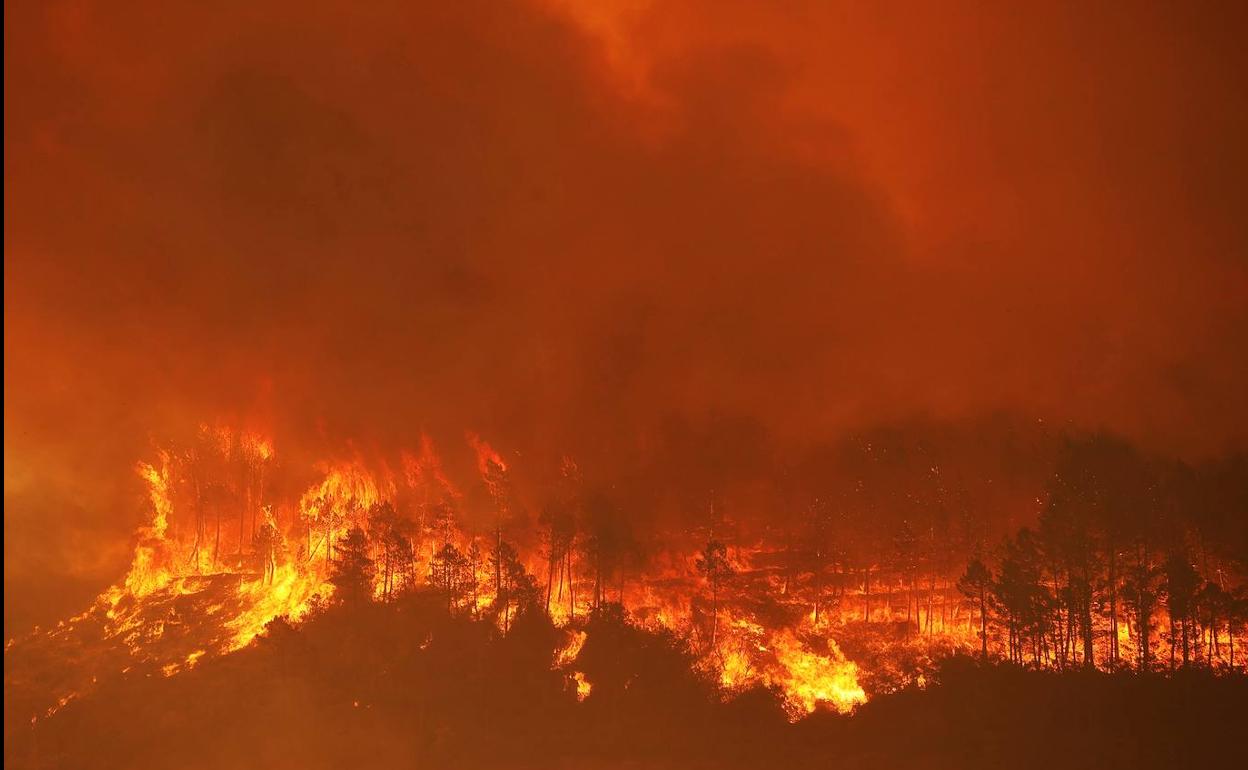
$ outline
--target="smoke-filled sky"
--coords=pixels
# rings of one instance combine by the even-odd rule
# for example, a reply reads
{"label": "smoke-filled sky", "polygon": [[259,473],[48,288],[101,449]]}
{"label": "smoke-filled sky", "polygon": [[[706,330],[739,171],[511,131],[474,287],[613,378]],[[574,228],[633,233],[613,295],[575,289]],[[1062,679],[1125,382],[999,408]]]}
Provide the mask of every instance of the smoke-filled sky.
{"label": "smoke-filled sky", "polygon": [[1113,432],[1185,458],[1248,448],[1248,71],[1243,4],[1159,2],[657,3],[118,3],[50,1],[5,3],[5,630],[73,610],[125,568],[128,534],[144,515],[131,466],[156,439],[207,419],[257,425],[310,455],[354,441],[393,447],[424,430],[442,438],[476,430],[517,457],[585,456],[603,465],[648,452],[678,425],[725,419],[777,447],[809,446],[876,425],[918,418],[958,422],[1000,413]]}

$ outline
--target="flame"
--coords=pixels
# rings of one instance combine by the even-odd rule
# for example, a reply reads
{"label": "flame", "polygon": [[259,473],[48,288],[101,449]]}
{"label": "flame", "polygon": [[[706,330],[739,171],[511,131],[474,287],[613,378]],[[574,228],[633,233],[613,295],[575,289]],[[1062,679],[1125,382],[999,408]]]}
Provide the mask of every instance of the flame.
{"label": "flame", "polygon": [[143,462],[137,464],[137,473],[149,484],[149,497],[154,513],[152,521],[149,526],[150,536],[156,539],[163,539],[166,534],[170,515],[173,509],[170,493],[170,458],[168,453],[161,451],[160,456],[161,460],[159,468]]}
{"label": "flame", "polygon": [[587,637],[586,632],[574,629],[569,631],[568,641],[563,647],[556,651],[555,662],[555,667],[561,667],[573,664],[579,655]]}
{"label": "flame", "polygon": [[[567,640],[563,646],[556,651],[553,668],[567,670],[571,668],[575,663],[587,638],[587,633],[579,629],[567,629]],[[590,694],[592,690],[592,685],[580,670],[571,670],[567,673],[568,681],[573,687],[578,701],[584,701]]]}
{"label": "flame", "polygon": [[274,448],[272,442],[265,437],[254,433],[245,433],[240,435],[240,441],[244,451],[261,462],[268,461],[274,457]]}
{"label": "flame", "polygon": [[400,455],[407,483],[414,490],[426,490],[438,496],[459,499],[462,495],[445,474],[441,458],[438,454],[431,438],[426,434],[422,434],[419,455],[404,450]]}
{"label": "flame", "polygon": [[324,465],[324,478],[305,492],[300,498],[299,507],[301,514],[311,521],[316,521],[332,512],[352,519],[375,504],[392,499],[394,492],[393,483],[380,483],[358,462],[350,462],[334,465]]}
{"label": "flame", "polygon": [[234,634],[226,646],[226,651],[234,651],[245,647],[264,632],[266,625],[276,618],[284,617],[293,622],[298,622],[308,615],[316,598],[326,599],[333,595],[333,586],[326,581],[327,576],[317,569],[302,570],[290,563],[279,566],[273,580],[267,583],[262,579],[243,582],[238,590],[246,609],[226,624]]}
{"label": "flame", "polygon": [[592,688],[592,684],[587,680],[582,672],[578,671],[574,671],[571,676],[575,684],[576,696],[578,701],[583,701],[591,694]]}
{"label": "flame", "polygon": [[469,432],[466,436],[468,443],[475,450],[479,471],[483,478],[489,475],[493,465],[505,473],[508,469],[507,464],[498,452],[494,450],[490,444],[480,438],[477,434]]}
{"label": "flame", "polygon": [[324,560],[331,558],[333,545],[353,526],[367,527],[366,513],[375,505],[393,500],[396,490],[393,481],[389,479],[379,481],[359,460],[334,464],[323,464],[321,468],[324,474],[322,480],[311,487],[301,496],[298,505],[300,519],[309,525],[309,539],[308,558],[319,555]]}
{"label": "flame", "polygon": [[757,685],[777,687],[782,691],[791,715],[795,718],[811,713],[823,703],[844,714],[866,700],[866,693],[859,684],[857,666],[846,659],[831,637],[819,636],[819,642],[826,644],[827,652],[822,655],[807,648],[791,628],[768,629],[748,617],[734,617],[725,622],[725,641],[706,658],[706,665],[718,666],[720,686],[729,694]]}
{"label": "flame", "polygon": [[[353,526],[362,530],[374,561],[393,557],[404,562],[401,590],[426,582],[433,551],[448,542],[464,553],[475,552],[475,588],[458,603],[459,610],[486,619],[497,605],[487,553],[501,532],[502,513],[511,511],[508,465],[488,443],[469,433],[478,468],[492,496],[493,510],[461,497],[429,438],[422,435],[418,451],[400,453],[403,495],[384,462],[367,463],[360,457],[319,464],[317,478],[297,495],[274,495],[264,484],[265,468],[279,468],[273,441],[256,433],[204,426],[194,450],[163,449],[134,468],[145,489],[149,520],[139,529],[129,572],[84,612],[30,637],[82,649],[84,639],[100,639],[116,653],[105,662],[111,673],[132,671],[171,676],[252,644],[277,617],[298,623],[337,596],[331,579],[338,547]],[[644,628],[669,630],[688,643],[728,697],[756,685],[777,688],[794,720],[823,707],[846,713],[867,700],[864,680],[879,691],[881,682],[924,682],[922,663],[945,650],[979,650],[978,621],[947,583],[918,603],[913,586],[875,576],[868,588],[840,583],[835,600],[813,605],[811,587],[755,565],[774,563],[781,553],[760,543],[735,545],[726,553],[733,577],[712,604],[697,565],[698,544],[678,540],[652,555],[644,571],[631,573],[617,595],[633,621]],[[548,604],[551,618],[567,635],[551,662],[583,701],[593,686],[575,666],[587,636],[573,620],[588,616],[594,596],[589,565],[573,550],[573,586]],[[65,680],[36,715],[48,716],[90,688],[103,669],[87,669],[84,679]],[[544,588],[550,560],[537,539],[519,537],[519,560]],[[431,531],[423,517],[422,504],[451,504],[464,519]],[[1116,630],[1123,660],[1138,646],[1138,630],[1122,622]],[[377,574],[373,586],[373,599],[387,599],[393,585]],[[9,640],[5,655],[19,653],[27,640]],[[1099,660],[1113,631],[1097,637]],[[564,478],[577,475],[573,461],[564,459]],[[223,510],[232,521],[222,546]],[[1155,638],[1154,654],[1160,657],[1163,640]],[[459,512],[459,506],[476,504],[479,510]],[[497,616],[500,630],[507,633],[506,619]]]}
{"label": "flame", "polygon": [[780,667],[775,677],[790,703],[800,707],[806,713],[812,713],[819,704],[826,703],[843,713],[866,701],[866,694],[858,682],[857,665],[845,659],[833,639],[827,638],[828,654],[822,655],[807,651],[790,629],[782,629],[770,637]]}
{"label": "flame", "polygon": [[[166,552],[165,540],[173,507],[171,498],[170,459],[168,453],[162,452],[159,468],[142,462],[137,465],[137,473],[148,483],[148,495],[153,511],[150,524],[140,530],[140,541],[135,550],[130,569],[124,581],[125,588],[131,595],[142,598],[168,585],[171,575],[162,563],[162,555]],[[119,589],[110,589],[110,600],[114,607],[120,598]]]}

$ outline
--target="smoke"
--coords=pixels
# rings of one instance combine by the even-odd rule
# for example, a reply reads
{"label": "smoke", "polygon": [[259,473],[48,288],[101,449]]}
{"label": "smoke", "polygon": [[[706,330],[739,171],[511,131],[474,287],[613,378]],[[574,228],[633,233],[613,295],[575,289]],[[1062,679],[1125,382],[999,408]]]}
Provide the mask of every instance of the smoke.
{"label": "smoke", "polygon": [[781,13],[731,4],[662,6],[371,3],[348,14],[333,3],[204,6],[59,2],[6,5],[5,394],[6,596],[36,608],[79,603],[120,571],[124,539],[143,514],[129,471],[150,441],[220,418],[274,433],[280,453],[324,457],[351,442],[390,451],[427,433],[447,447],[474,430],[533,468],[555,468],[565,453],[602,478],[653,479],[659,470],[710,484],[724,476],[766,477],[778,455],[876,425],[919,417],[958,421],[1004,411],[1122,433],[1177,453],[1202,454],[1245,446],[1248,312],[1243,217],[1245,70],[1230,21],[1218,13],[1130,3],[1131,14],[1052,6],[1021,12],[945,3],[877,13],[825,3]]}

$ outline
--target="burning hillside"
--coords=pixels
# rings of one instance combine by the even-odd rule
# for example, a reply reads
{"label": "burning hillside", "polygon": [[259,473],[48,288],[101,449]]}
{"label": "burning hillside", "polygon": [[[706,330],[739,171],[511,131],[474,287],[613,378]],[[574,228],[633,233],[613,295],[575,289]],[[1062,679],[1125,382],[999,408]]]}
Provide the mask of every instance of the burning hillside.
{"label": "burning hillside", "polygon": [[198,3],[13,0],[5,5],[5,766],[28,770],[262,770],[847,768],[851,770],[1222,767],[1248,712],[1248,237],[1243,180],[1248,179],[1248,3],[1115,2],[568,0]]}
{"label": "burning hillside", "polygon": [[[923,682],[941,658],[958,653],[1000,657],[1033,667],[1159,668],[1192,663],[1227,670],[1242,666],[1244,638],[1243,591],[1221,565],[1206,582],[1194,568],[1123,530],[1116,566],[1084,551],[1066,513],[1080,503],[1080,474],[1098,459],[1092,448],[1071,445],[1034,533],[1026,527],[999,547],[995,570],[985,565],[984,542],[960,539],[956,521],[935,526],[941,509],[897,514],[884,530],[877,498],[860,483],[837,501],[813,497],[790,530],[752,536],[708,502],[704,527],[643,542],[623,511],[599,494],[588,494],[575,461],[566,457],[539,508],[520,493],[512,466],[482,438],[468,434],[477,477],[452,481],[428,436],[395,458],[353,457],[319,462],[292,475],[271,440],[253,433],[203,425],[191,446],[168,446],[135,467],[151,521],[139,531],[129,572],[80,615],[7,643],[6,688],[12,716],[43,720],[105,681],[129,677],[173,676],[251,645],[275,620],[294,625],[334,604],[392,603],[414,594],[437,596],[448,615],[490,621],[505,636],[522,613],[540,612],[568,630],[569,640],[551,665],[569,677],[578,700],[592,697],[594,682],[576,667],[588,620],[609,607],[640,627],[672,634],[693,655],[689,664],[716,682],[724,699],[759,686],[779,691],[792,720],[822,709],[847,712],[876,695]],[[293,476],[312,479],[304,488],[288,489],[274,480]],[[1206,551],[1205,565],[1225,564]],[[860,540],[884,531],[888,540]]]}
{"label": "burning hillside", "polygon": [[[160,450],[158,461],[136,466],[147,493],[151,522],[140,530],[129,573],[82,614],[8,644],[5,679],[11,693],[21,693],[33,720],[49,716],[103,678],[124,675],[176,675],[205,657],[224,655],[247,646],[276,618],[295,623],[332,600],[388,602],[407,592],[426,590],[445,595],[448,612],[495,618],[502,630],[525,607],[538,605],[564,625],[575,626],[608,601],[622,602],[647,624],[681,632],[701,654],[701,665],[720,673],[726,693],[759,683],[783,688],[796,715],[824,705],[845,711],[866,699],[853,664],[843,657],[830,636],[802,619],[802,609],[746,585],[770,586],[766,573],[729,590],[724,583],[740,567],[715,550],[712,564],[697,568],[698,556],[675,554],[670,558],[688,569],[656,574],[615,569],[607,531],[581,531],[585,518],[573,496],[560,500],[561,511],[527,522],[513,511],[506,464],[486,442],[470,436],[494,523],[492,529],[472,533],[461,526],[461,495],[446,477],[430,440],[422,440],[419,452],[401,454],[399,474],[370,471],[362,461],[317,464],[318,480],[296,498],[280,499],[265,486],[265,476],[279,461],[270,442],[244,433],[204,426],[195,447]],[[569,462],[562,491],[574,496],[574,468]],[[516,538],[542,543],[522,552],[513,543]],[[752,618],[765,613],[775,626],[767,630]],[[715,588],[708,605],[702,583]],[[527,524],[541,533],[516,531]],[[809,644],[793,635],[800,627]]]}

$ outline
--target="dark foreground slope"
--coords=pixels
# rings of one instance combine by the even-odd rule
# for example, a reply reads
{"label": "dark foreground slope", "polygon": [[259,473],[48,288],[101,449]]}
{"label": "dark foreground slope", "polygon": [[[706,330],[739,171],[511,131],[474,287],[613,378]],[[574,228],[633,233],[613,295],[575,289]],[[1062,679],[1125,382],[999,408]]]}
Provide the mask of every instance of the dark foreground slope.
{"label": "dark foreground slope", "polygon": [[[791,725],[773,694],[758,690],[723,704],[674,639],[632,628],[618,614],[603,613],[586,624],[588,636],[575,662],[556,666],[555,654],[568,637],[539,614],[520,618],[505,637],[487,623],[449,618],[430,598],[415,597],[401,604],[330,610],[296,630],[278,623],[253,647],[172,677],[134,676],[111,682],[30,727],[6,712],[6,768],[507,768],[570,767],[1123,768],[1229,767],[1241,760],[1248,717],[1248,680],[1190,671],[1169,678],[1090,673],[1037,673],[948,660],[928,687],[877,697],[849,718],[823,712]],[[574,669],[594,686],[583,703],[576,699]]]}

